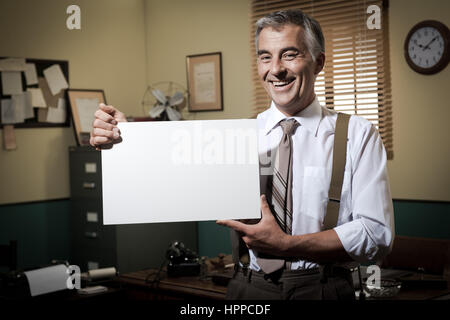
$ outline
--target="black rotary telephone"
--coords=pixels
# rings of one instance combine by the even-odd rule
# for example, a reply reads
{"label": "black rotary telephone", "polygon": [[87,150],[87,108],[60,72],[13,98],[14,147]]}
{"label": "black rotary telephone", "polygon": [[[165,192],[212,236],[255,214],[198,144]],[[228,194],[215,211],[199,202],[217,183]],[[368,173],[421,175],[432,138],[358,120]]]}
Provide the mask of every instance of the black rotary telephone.
{"label": "black rotary telephone", "polygon": [[188,276],[199,275],[200,269],[199,256],[193,251],[185,247],[184,243],[177,241],[173,241],[169,246],[166,252],[166,257],[168,261],[168,266],[167,268],[168,276],[174,277],[179,276]]}

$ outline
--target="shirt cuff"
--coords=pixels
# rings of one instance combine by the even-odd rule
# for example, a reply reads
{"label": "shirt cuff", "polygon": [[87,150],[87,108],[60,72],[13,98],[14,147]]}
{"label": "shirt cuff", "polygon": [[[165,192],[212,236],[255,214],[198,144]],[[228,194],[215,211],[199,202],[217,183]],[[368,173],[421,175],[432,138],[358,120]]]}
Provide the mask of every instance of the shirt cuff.
{"label": "shirt cuff", "polygon": [[338,226],[334,228],[344,248],[349,255],[355,260],[361,263],[365,263],[370,261],[374,259],[376,255],[377,251],[377,246],[375,242],[371,239],[362,222],[361,219],[357,219]]}

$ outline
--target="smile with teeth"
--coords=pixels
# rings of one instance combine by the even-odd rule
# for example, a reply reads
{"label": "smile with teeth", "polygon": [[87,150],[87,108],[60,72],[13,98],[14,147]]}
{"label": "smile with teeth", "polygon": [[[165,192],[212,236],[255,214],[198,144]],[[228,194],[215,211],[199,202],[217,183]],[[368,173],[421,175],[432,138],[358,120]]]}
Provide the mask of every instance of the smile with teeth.
{"label": "smile with teeth", "polygon": [[290,80],[280,81],[269,81],[276,87],[282,87],[287,85],[291,83],[294,79],[288,79]]}

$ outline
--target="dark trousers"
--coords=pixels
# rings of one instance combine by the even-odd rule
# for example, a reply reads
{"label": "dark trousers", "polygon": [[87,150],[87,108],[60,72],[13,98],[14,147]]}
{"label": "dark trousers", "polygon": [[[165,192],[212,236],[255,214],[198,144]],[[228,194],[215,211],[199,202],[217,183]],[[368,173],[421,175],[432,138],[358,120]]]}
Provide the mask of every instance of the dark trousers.
{"label": "dark trousers", "polygon": [[310,270],[282,270],[270,275],[266,275],[262,271],[258,272],[249,269],[245,270],[240,268],[235,274],[228,284],[226,299],[231,300],[355,300],[355,295],[351,273],[350,271],[342,268],[336,269],[328,269],[323,267]]}

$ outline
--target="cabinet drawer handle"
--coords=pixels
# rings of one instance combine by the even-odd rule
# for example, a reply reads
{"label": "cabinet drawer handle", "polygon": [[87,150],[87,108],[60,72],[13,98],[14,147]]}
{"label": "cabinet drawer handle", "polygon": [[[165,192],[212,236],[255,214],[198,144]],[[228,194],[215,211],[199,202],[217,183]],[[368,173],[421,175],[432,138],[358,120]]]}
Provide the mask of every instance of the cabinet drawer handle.
{"label": "cabinet drawer handle", "polygon": [[83,184],[83,188],[86,189],[94,189],[95,187],[95,182],[84,182]]}
{"label": "cabinet drawer handle", "polygon": [[95,232],[85,232],[85,236],[88,238],[92,238],[93,239],[97,238],[97,233]]}

